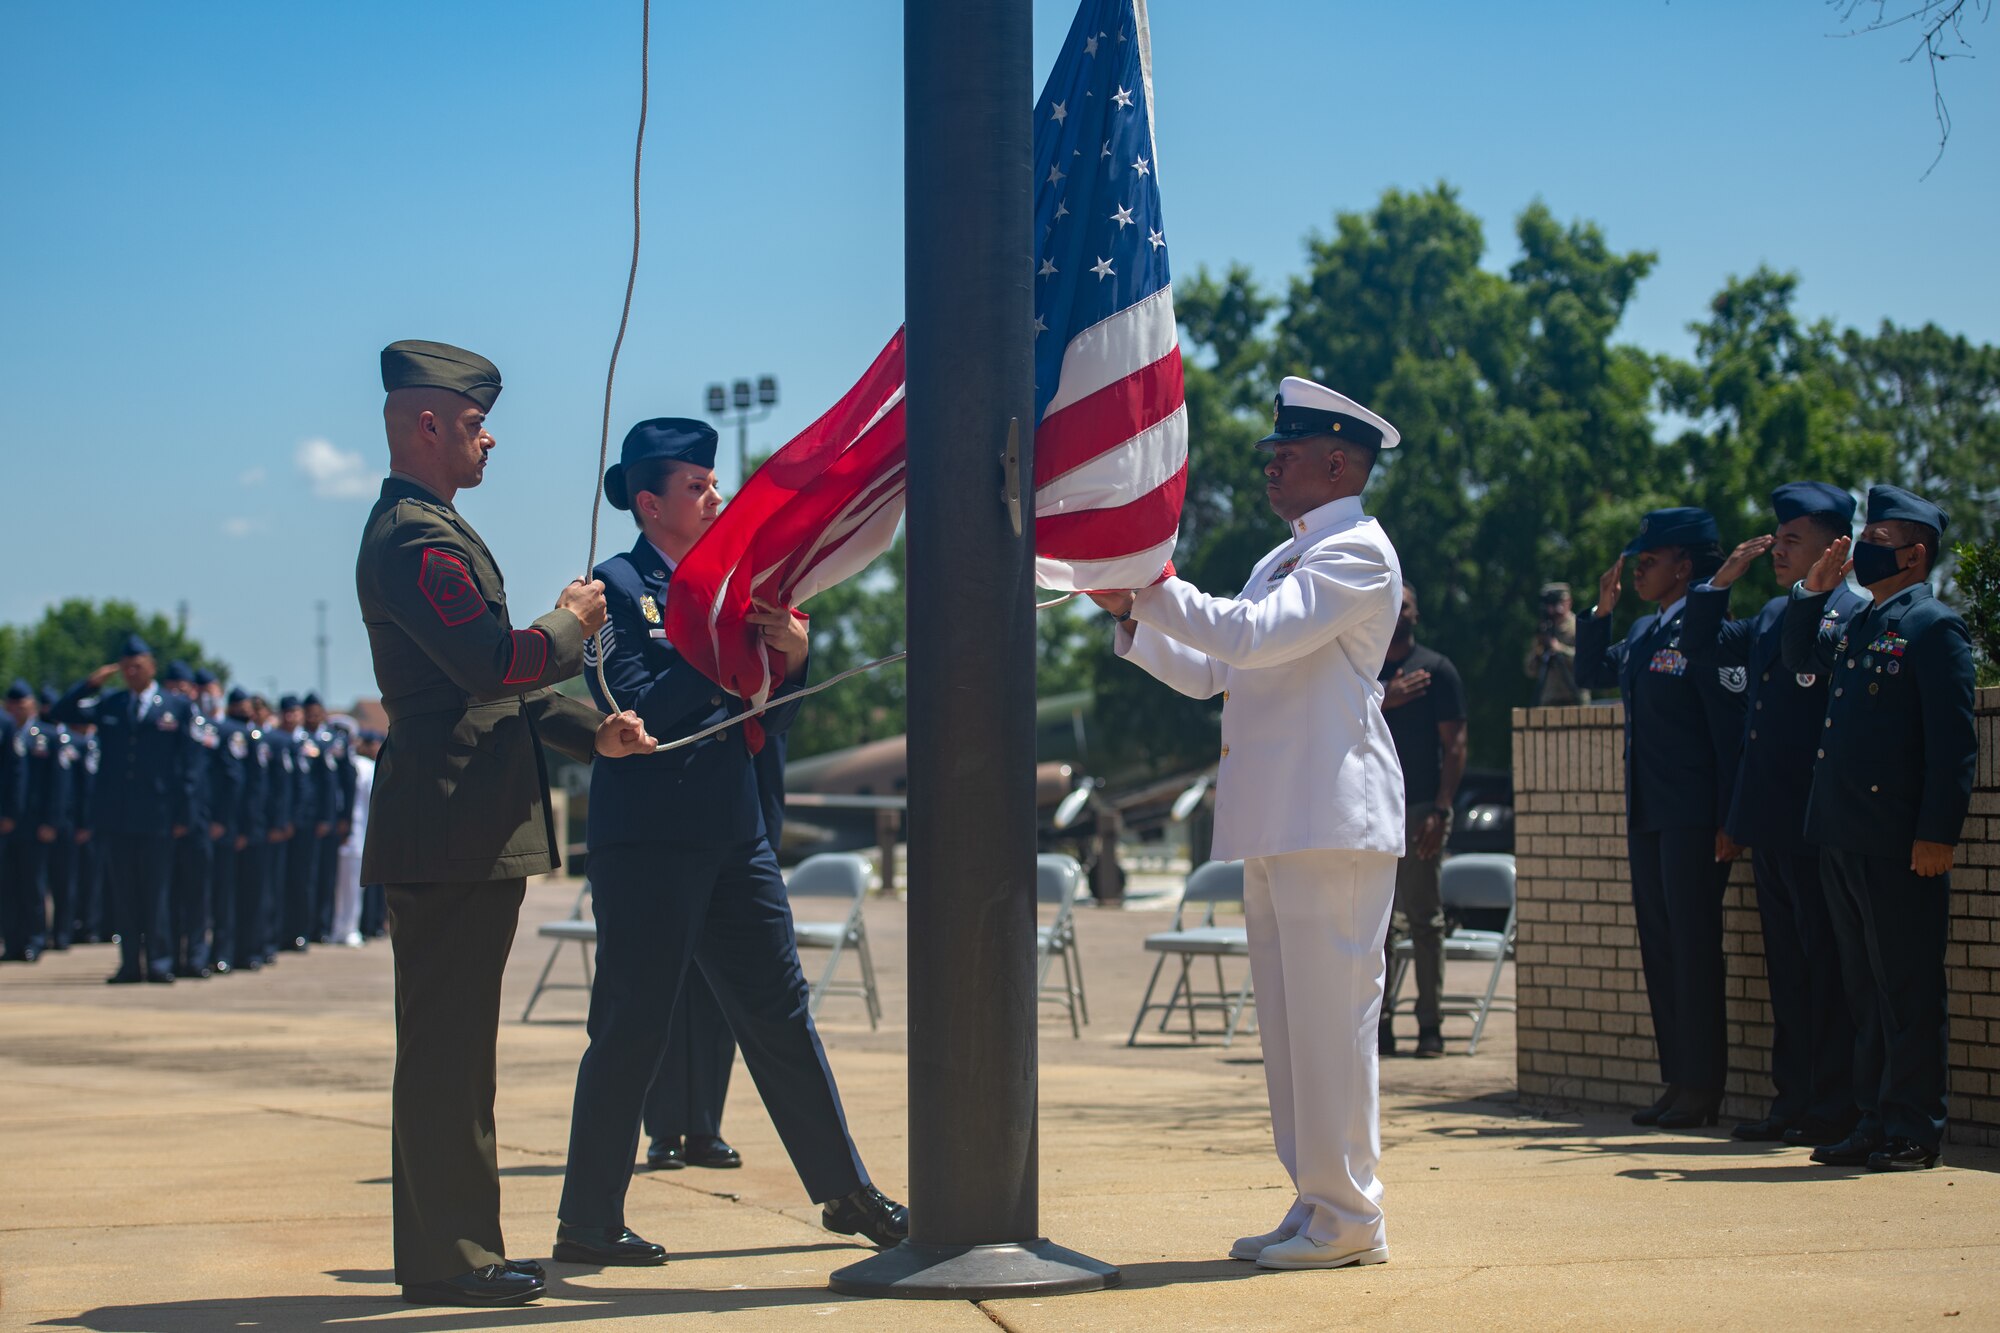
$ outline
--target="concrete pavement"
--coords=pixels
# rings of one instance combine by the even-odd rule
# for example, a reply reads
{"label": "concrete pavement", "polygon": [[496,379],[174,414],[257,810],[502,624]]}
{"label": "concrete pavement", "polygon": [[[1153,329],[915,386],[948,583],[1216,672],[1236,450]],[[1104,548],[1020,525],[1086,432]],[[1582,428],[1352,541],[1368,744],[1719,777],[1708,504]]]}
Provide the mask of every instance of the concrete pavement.
{"label": "concrete pavement", "polygon": [[[667,1323],[734,1328],[1006,1329],[1449,1328],[1865,1327],[1938,1321],[1948,1328],[2000,1327],[2000,1153],[1956,1148],[1938,1171],[1878,1177],[1811,1167],[1802,1151],[1738,1146],[1722,1130],[1683,1136],[1635,1130],[1616,1116],[1526,1116],[1513,1102],[1512,1021],[1496,1016],[1477,1057],[1465,1058],[1460,1021],[1448,1060],[1385,1062],[1384,1135],[1392,1263],[1363,1270],[1277,1275],[1220,1257],[1232,1237],[1267,1228],[1290,1199],[1271,1151],[1255,1042],[1123,1046],[1150,963],[1138,941],[1167,920],[1160,912],[1084,910],[1079,925],[1094,1021],[1077,1041],[1051,1005],[1042,1033],[1042,1219],[1047,1236],[1121,1266],[1125,1284],[1112,1292],[1044,1301],[856,1302],[829,1295],[825,1276],[866,1252],[821,1230],[739,1065],[724,1130],[747,1158],[743,1170],[640,1173],[631,1197],[632,1224],[675,1255],[666,1269],[592,1271],[552,1264],[551,1299],[513,1313],[403,1306],[388,1277],[388,1085],[393,1044],[388,947],[318,949],[259,974],[165,987],[103,987],[112,953],[100,945],[0,973],[0,1328],[309,1330],[363,1323],[420,1331],[516,1327],[614,1330]],[[580,991],[548,995],[530,1025],[513,1022],[548,952],[532,925],[566,914],[574,884],[533,885],[508,980],[498,1118],[510,1249],[545,1258],[552,1236],[584,1002]],[[879,1184],[900,1198],[905,1180],[902,905],[886,900],[867,909],[888,1015],[872,1033],[858,1001],[829,999],[820,1020],[857,1139]],[[581,977],[573,948],[556,974]]]}

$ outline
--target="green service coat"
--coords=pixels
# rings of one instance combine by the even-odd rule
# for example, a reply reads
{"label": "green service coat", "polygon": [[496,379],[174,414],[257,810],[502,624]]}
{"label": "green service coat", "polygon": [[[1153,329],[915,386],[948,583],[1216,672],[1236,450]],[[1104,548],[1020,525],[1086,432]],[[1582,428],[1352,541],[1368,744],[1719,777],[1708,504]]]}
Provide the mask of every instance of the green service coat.
{"label": "green service coat", "polygon": [[485,544],[453,506],[412,481],[392,475],[367,519],[357,562],[357,592],[390,730],[378,762],[361,872],[364,884],[504,880],[551,871],[560,864],[560,839],[550,816],[543,744],[589,763],[601,715],[591,705],[556,693],[550,686],[580,673],[585,637],[580,620],[568,610],[553,609],[524,630],[511,628],[500,570]]}

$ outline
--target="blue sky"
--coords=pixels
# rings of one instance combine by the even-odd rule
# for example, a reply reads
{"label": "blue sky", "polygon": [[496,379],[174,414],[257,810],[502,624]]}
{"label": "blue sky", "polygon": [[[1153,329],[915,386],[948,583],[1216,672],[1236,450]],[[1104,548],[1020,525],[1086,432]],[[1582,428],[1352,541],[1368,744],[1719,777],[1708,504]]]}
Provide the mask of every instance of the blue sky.
{"label": "blue sky", "polygon": [[[496,359],[509,385],[492,420],[501,444],[485,485],[462,500],[506,568],[515,608],[545,606],[585,559],[604,369],[625,277],[639,5],[357,1],[14,4],[0,14],[0,436],[12,500],[0,532],[0,621],[29,621],[62,596],[120,596],[166,612],[185,599],[193,629],[253,684],[310,685],[314,602],[330,603],[332,691],[342,698],[373,688],[352,589],[352,552],[383,461],[375,352],[398,336],[459,341]],[[1815,0],[1399,5],[1323,0],[1156,0],[1152,7],[1161,191],[1177,272],[1242,260],[1273,284],[1299,268],[1302,236],[1395,187],[1451,181],[1486,222],[1492,265],[1512,260],[1511,219],[1531,199],[1604,225],[1613,244],[1661,255],[1620,336],[1673,352],[1724,278],[1767,262],[1801,271],[1805,312],[1870,327],[1885,317],[2000,341],[2000,272],[1987,241],[2000,210],[2000,103],[1987,59],[1948,70],[1955,138],[1935,174],[1928,80],[1900,35],[1837,39],[1838,13]],[[751,438],[767,449],[805,425],[858,375],[901,317],[901,7],[883,0],[715,5],[656,0],[642,268],[613,408],[613,443],[640,416],[699,413],[709,381],[776,373],[782,406]],[[1037,0],[1038,83],[1074,12],[1066,0]],[[629,545],[629,520],[608,510],[607,543]],[[1999,21],[1970,29],[1980,51],[2000,43]]]}

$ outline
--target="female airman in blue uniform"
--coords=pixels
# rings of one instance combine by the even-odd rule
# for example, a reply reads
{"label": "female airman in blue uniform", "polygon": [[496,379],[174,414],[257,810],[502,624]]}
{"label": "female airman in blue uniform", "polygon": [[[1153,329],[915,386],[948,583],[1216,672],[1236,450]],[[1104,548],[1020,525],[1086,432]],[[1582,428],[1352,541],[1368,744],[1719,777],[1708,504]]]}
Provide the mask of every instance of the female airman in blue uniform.
{"label": "female airman in blue uniform", "polygon": [[[891,1246],[907,1236],[907,1211],[872,1187],[847,1129],[837,1089],[811,1017],[782,880],[769,836],[755,755],[797,715],[795,702],[687,747],[669,745],[742,711],[743,704],[704,676],[666,641],[662,615],[673,570],[721,508],[712,477],[716,433],[700,421],[664,417],[635,425],[605,481],[607,499],[635,513],[643,534],[632,550],[598,565],[610,615],[602,636],[603,672],[618,706],[635,710],[663,746],[657,755],[593,763],[588,827],[589,871],[598,936],[598,966],[588,1024],[590,1042],[579,1067],[555,1258],[572,1263],[643,1265],[665,1262],[665,1251],[627,1228],[625,1206],[647,1089],[659,1068],[685,975],[696,968],[715,994],[778,1133],[828,1229]],[[803,681],[808,646],[803,622],[786,610],[753,614],[769,646],[786,659],[786,690]],[[585,678],[604,704],[602,689],[588,657]]]}

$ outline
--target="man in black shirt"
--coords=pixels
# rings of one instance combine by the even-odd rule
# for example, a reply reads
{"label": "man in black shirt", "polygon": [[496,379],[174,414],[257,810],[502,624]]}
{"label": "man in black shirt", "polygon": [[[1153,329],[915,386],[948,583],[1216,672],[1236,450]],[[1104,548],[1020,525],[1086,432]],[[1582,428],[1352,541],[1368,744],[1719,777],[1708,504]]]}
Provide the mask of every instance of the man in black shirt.
{"label": "man in black shirt", "polygon": [[[1398,864],[1394,911],[1411,938],[1417,986],[1418,1058],[1442,1057],[1441,1015],[1445,922],[1439,894],[1439,864],[1467,754],[1466,710],[1463,686],[1456,668],[1445,656],[1414,641],[1419,609],[1416,591],[1405,582],[1399,619],[1378,679],[1385,685],[1382,705],[1402,765],[1406,812],[1406,852]],[[1396,1048],[1389,1013],[1385,1007],[1377,1034],[1380,1054],[1393,1055]]]}

